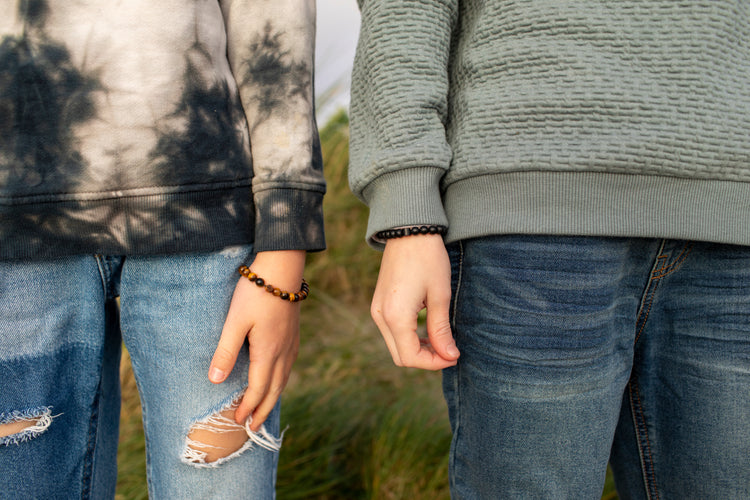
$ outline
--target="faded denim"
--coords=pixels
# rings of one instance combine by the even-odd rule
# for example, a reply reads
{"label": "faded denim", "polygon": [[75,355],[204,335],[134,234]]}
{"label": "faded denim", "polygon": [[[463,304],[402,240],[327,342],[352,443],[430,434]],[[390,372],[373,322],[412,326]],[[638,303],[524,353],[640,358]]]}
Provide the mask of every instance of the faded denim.
{"label": "faded denim", "polygon": [[[207,373],[237,279],[236,266],[251,260],[251,247],[232,247],[216,253],[147,257],[78,256],[37,262],[0,261],[0,423],[31,417],[47,416],[42,427],[0,440],[0,498],[113,498],[115,489],[117,438],[120,406],[119,375],[120,346],[123,340],[130,354],[142,402],[146,438],[149,498],[272,498],[278,453],[256,446],[215,467],[199,467],[184,460],[186,437],[192,424],[228,405],[246,386],[248,355],[244,348],[229,379],[219,386],[209,383]],[[272,435],[279,436],[278,406],[265,425]],[[118,295],[122,298],[119,316],[116,301]]]}
{"label": "faded denim", "polygon": [[607,463],[611,461],[621,499],[750,499],[750,247],[667,240],[532,236],[500,236],[462,241],[449,246],[453,275],[452,325],[461,356],[457,365],[444,371],[444,387],[453,433],[450,462],[452,496],[457,499],[527,498],[532,499],[600,499]]}

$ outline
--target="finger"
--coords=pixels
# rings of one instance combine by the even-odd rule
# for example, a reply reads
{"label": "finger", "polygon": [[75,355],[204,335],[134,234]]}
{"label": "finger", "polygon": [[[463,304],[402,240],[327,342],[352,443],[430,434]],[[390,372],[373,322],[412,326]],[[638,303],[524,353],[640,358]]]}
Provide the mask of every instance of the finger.
{"label": "finger", "polygon": [[428,299],[426,324],[429,342],[437,355],[446,360],[456,360],[460,355],[453,336],[450,323],[450,294],[446,294],[439,296],[432,294]]}
{"label": "finger", "polygon": [[224,381],[233,369],[240,350],[252,326],[243,313],[241,305],[247,300],[248,293],[252,291],[249,281],[240,278],[236,285],[222,330],[221,335],[210,364],[208,374],[209,380],[214,383],[220,383]]}
{"label": "finger", "polygon": [[[243,423],[249,416],[253,414],[260,403],[265,397],[268,392],[272,377],[275,360],[258,360],[251,360],[248,372],[248,386],[241,402],[235,413],[235,418],[238,423]],[[263,422],[254,418],[253,426],[250,427],[256,429],[261,426],[256,421]]]}
{"label": "finger", "polygon": [[420,339],[416,331],[417,318],[414,314],[414,320],[404,323],[389,323],[388,325],[393,335],[394,342],[401,362],[400,366],[432,370],[439,370],[456,364],[456,359],[445,359],[436,353],[432,344],[424,344]]}
{"label": "finger", "polygon": [[371,308],[371,315],[382,336],[391,355],[393,361],[396,366],[403,366],[396,345],[395,341],[388,325],[383,316],[381,306],[373,301]]}
{"label": "finger", "polygon": [[266,420],[274,408],[282,393],[288,379],[288,368],[278,364],[270,384],[268,390],[263,398],[251,413],[252,421],[249,428],[254,432],[257,432]]}
{"label": "finger", "polygon": [[237,357],[246,337],[247,333],[241,325],[231,324],[228,319],[224,327],[219,341],[212,358],[209,369],[208,377],[211,382],[217,384],[223,382],[232,370],[235,364]]}

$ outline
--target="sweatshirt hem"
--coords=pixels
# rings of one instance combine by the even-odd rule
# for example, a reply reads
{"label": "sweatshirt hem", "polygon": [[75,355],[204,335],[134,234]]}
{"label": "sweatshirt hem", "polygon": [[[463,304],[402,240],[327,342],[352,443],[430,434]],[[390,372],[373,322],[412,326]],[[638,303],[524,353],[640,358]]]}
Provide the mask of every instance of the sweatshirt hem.
{"label": "sweatshirt hem", "polygon": [[254,229],[253,207],[249,186],[241,186],[231,189],[175,193],[101,200],[81,200],[32,205],[0,206],[0,259],[36,259],[81,254],[133,255],[179,253],[216,250],[232,245],[253,243]]}
{"label": "sweatshirt hem", "polygon": [[668,177],[590,172],[517,172],[474,177],[456,182],[447,187],[443,198],[450,225],[447,242],[490,235],[511,234],[544,234],[683,239],[742,245],[750,245],[750,187],[747,183],[716,180],[702,180]]}

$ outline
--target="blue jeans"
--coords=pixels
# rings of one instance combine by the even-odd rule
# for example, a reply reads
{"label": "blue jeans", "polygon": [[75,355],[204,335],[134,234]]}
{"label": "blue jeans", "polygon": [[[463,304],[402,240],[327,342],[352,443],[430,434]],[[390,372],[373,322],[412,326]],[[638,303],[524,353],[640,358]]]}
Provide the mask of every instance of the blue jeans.
{"label": "blue jeans", "polygon": [[[128,348],[141,398],[147,446],[148,487],[151,498],[272,498],[278,454],[256,445],[222,463],[201,464],[187,455],[187,437],[193,425],[230,406],[246,385],[248,360],[246,348],[239,355],[237,365],[227,381],[217,386],[208,381],[207,372],[238,277],[237,266],[252,259],[250,246],[229,248],[217,253],[146,257],[79,256],[42,262],[0,262],[0,424],[31,420],[35,425],[0,439],[0,498],[114,498],[120,399],[119,384],[119,360],[122,340]],[[278,405],[265,425],[270,433],[278,437]],[[120,295],[121,309],[115,300]]]}
{"label": "blue jeans", "polygon": [[750,247],[665,240],[528,236],[503,236],[464,241],[449,246],[453,275],[452,324],[461,356],[456,366],[444,371],[444,387],[453,433],[450,462],[452,496],[457,499],[600,499],[607,465],[610,460],[621,499],[750,499]]}

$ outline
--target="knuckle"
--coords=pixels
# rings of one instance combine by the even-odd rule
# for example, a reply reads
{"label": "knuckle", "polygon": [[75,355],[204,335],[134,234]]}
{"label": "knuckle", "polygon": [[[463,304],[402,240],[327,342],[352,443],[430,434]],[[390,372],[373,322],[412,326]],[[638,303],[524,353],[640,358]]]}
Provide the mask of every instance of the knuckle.
{"label": "knuckle", "polygon": [[255,401],[259,400],[267,391],[267,387],[264,383],[264,385],[250,385],[245,392],[244,399]]}
{"label": "knuckle", "polygon": [[403,302],[390,298],[388,300],[380,301],[373,301],[371,308],[371,315],[374,317],[379,317],[389,322],[394,318],[398,318],[404,311]]}
{"label": "knuckle", "polygon": [[430,335],[436,338],[449,337],[452,335],[451,332],[450,323],[446,322],[442,322],[432,327]]}
{"label": "knuckle", "polygon": [[268,391],[268,395],[273,396],[274,400],[280,396],[284,390],[285,384],[275,384],[270,387]]}
{"label": "knuckle", "polygon": [[406,368],[415,367],[417,361],[416,357],[408,354],[404,355],[405,354],[400,352],[397,358],[394,358],[394,361],[398,367],[402,367]]}
{"label": "knuckle", "polygon": [[215,350],[213,358],[214,362],[219,363],[232,363],[235,358],[235,353],[220,344]]}
{"label": "knuckle", "polygon": [[436,287],[434,293],[437,300],[443,303],[449,303],[452,297],[452,292],[450,288]]}
{"label": "knuckle", "polygon": [[382,318],[382,303],[373,301],[371,304],[370,309],[370,314],[373,319],[377,321],[381,316]]}
{"label": "knuckle", "polygon": [[258,341],[253,341],[250,346],[250,356],[251,362],[254,361],[257,363],[272,363],[280,358],[286,346],[282,343]]}

